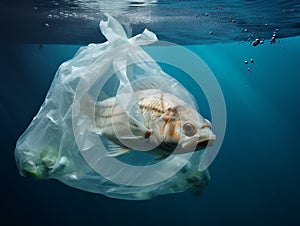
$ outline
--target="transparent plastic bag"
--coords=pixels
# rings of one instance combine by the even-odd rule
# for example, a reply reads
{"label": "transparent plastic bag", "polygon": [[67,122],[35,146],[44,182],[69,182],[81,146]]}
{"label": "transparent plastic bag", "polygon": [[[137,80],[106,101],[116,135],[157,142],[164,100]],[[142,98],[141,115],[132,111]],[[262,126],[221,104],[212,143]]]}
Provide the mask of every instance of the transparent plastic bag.
{"label": "transparent plastic bag", "polygon": [[[96,132],[97,128],[95,124],[95,107],[103,94],[115,95],[123,111],[137,121],[142,118],[137,106],[136,90],[143,91],[139,84],[144,83],[151,88],[156,88],[181,98],[187,106],[196,107],[193,98],[175,79],[163,72],[159,65],[139,46],[151,44],[157,41],[155,34],[147,30],[141,34],[128,39],[122,26],[113,18],[107,15],[108,20],[100,22],[100,29],[108,41],[101,44],[91,44],[85,47],[81,47],[72,59],[63,63],[58,70],[44,102],[39,111],[27,129],[17,142],[15,152],[16,161],[21,175],[41,179],[55,178],[72,187],[116,198],[134,200],[140,200],[149,199],[159,195],[184,191],[189,189],[198,196],[210,179],[208,170],[200,171],[199,166],[201,159],[201,153],[169,156],[166,160],[159,161],[147,158],[148,153],[132,154],[127,156],[133,165],[121,161],[107,154],[109,148]],[[141,167],[133,164],[138,158],[145,164]],[[135,108],[134,114],[130,113]]]}

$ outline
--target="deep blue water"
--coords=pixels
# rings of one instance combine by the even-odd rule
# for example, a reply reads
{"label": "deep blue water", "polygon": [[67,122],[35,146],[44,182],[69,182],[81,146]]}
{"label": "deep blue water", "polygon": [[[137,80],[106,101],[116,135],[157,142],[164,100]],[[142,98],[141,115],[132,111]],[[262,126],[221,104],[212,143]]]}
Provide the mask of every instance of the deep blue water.
{"label": "deep blue water", "polygon": [[[193,7],[189,7],[189,1],[181,1],[176,12],[177,16],[172,28],[153,21],[148,23],[167,40],[179,40],[183,43],[205,43],[186,46],[205,61],[214,73],[224,94],[227,112],[227,125],[225,137],[220,152],[210,167],[211,181],[199,199],[188,192],[156,197],[152,200],[135,202],[113,199],[71,188],[55,180],[34,180],[21,177],[16,166],[13,152],[18,138],[28,126],[42,104],[59,65],[72,57],[79,47],[78,45],[60,45],[56,43],[81,43],[93,40],[92,36],[77,35],[73,40],[64,37],[87,26],[89,31],[97,21],[97,15],[92,22],[87,19],[80,23],[82,17],[75,18],[76,24],[70,29],[62,29],[71,20],[56,20],[57,30],[53,29],[55,35],[49,37],[44,24],[48,22],[51,28],[55,27],[53,19],[49,21],[47,7],[40,7],[39,1],[34,1],[28,7],[21,4],[17,11],[32,16],[33,5],[43,9],[42,13],[29,19],[22,14],[15,13],[10,25],[8,18],[1,18],[1,22],[6,22],[2,36],[0,60],[1,71],[0,94],[0,136],[1,150],[0,154],[1,198],[0,225],[146,225],[300,225],[299,209],[300,203],[300,151],[300,90],[300,75],[299,70],[300,44],[299,27],[299,2],[293,1],[242,1],[249,7],[244,9],[239,1],[214,1],[213,6],[207,1],[203,1],[200,10],[194,6],[198,3],[193,0]],[[205,11],[215,16],[204,32],[200,31],[192,37],[189,31],[197,30],[196,26],[184,27],[186,31],[182,33],[174,31],[181,14],[188,16],[191,11],[193,16],[187,18],[186,24],[194,25],[199,18],[206,23]],[[242,43],[238,40],[248,40],[240,32],[240,28],[248,28],[254,32],[256,27],[260,38],[270,38],[275,28],[279,28],[277,42],[272,45],[266,42],[253,48],[248,42]],[[166,17],[171,22],[172,17],[166,1],[159,1],[164,3],[160,8],[150,7],[156,18],[162,12],[169,12]],[[187,82],[178,71],[165,67],[164,69],[179,73],[175,76],[187,86]],[[130,8],[135,14],[128,14],[127,19],[134,15],[141,15],[144,11],[139,8]],[[135,23],[133,33],[138,32],[147,22]],[[211,28],[216,32],[212,42],[207,41]],[[210,117],[206,102],[201,111],[205,116]],[[50,45],[46,44],[23,44],[22,40],[33,43],[55,43]],[[0,7],[5,13],[0,15],[12,14],[6,7]],[[15,28],[19,23],[21,33],[15,34]],[[198,100],[200,107],[204,100],[200,94]],[[273,23],[272,27],[264,28],[264,23]],[[254,63],[244,64],[245,60],[249,61],[254,58]],[[233,25],[227,23],[233,19],[238,21]],[[66,1],[50,1],[63,5]],[[254,17],[256,12],[263,17]],[[168,30],[164,35],[163,31],[164,26]],[[249,66],[253,72],[246,71]],[[19,42],[12,43],[10,38]],[[221,4],[223,8],[215,8]],[[196,17],[198,12],[202,16]],[[194,89],[193,94],[198,95]]]}
{"label": "deep blue water", "polygon": [[[157,197],[153,200],[136,202],[111,199],[71,188],[55,180],[36,181],[19,176],[14,160],[13,151],[16,140],[28,125],[42,103],[59,64],[72,57],[79,46],[63,45],[21,45],[9,46],[2,44],[3,54],[2,62],[1,103],[1,172],[2,184],[1,188],[2,222],[8,220],[11,224],[34,225],[159,225],[294,225],[300,224],[299,209],[300,194],[299,171],[300,147],[299,142],[300,114],[299,75],[300,37],[284,38],[274,45],[266,44],[255,47],[248,44],[232,43],[188,46],[206,62],[215,74],[224,94],[227,110],[227,127],[224,142],[218,156],[210,167],[212,180],[200,198],[196,198],[189,192]],[[254,64],[245,65],[244,60],[254,59]],[[246,70],[251,65],[252,73]]]}

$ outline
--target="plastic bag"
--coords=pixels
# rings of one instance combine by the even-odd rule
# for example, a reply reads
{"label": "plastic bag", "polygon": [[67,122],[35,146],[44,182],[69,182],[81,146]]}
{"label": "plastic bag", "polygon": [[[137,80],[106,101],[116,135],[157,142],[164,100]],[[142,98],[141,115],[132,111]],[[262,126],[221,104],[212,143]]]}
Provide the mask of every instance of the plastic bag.
{"label": "plastic bag", "polygon": [[[60,66],[56,74],[45,100],[38,113],[16,144],[15,157],[21,175],[41,179],[55,178],[72,187],[116,198],[134,200],[140,200],[149,199],[159,195],[184,191],[190,189],[194,194],[199,195],[209,180],[208,170],[198,171],[202,153],[175,155],[161,161],[150,158],[147,153],[129,154],[124,157],[115,158],[106,153],[109,148],[104,138],[99,136],[96,131],[95,118],[95,107],[97,102],[104,98],[103,95],[116,96],[124,112],[132,115],[133,120],[141,120],[142,117],[138,107],[135,93],[138,86],[135,81],[143,82],[151,87],[155,87],[181,98],[188,106],[195,107],[194,100],[187,90],[180,85],[175,79],[163,72],[159,65],[139,46],[151,44],[157,41],[155,34],[147,30],[141,34],[128,39],[122,26],[113,18],[107,15],[109,20],[100,22],[100,29],[108,41],[101,44],[91,44],[85,47],[81,47],[73,58]],[[137,164],[142,161],[142,166]],[[133,108],[135,113],[131,114]]]}

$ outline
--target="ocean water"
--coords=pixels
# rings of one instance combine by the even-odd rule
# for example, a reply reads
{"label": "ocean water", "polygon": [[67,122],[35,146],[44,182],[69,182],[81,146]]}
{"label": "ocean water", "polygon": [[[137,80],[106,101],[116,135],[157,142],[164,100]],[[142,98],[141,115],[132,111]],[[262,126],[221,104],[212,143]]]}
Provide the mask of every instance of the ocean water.
{"label": "ocean water", "polygon": [[[1,42],[0,120],[1,126],[1,202],[1,225],[147,225],[300,225],[299,207],[300,201],[300,171],[299,167],[300,155],[300,117],[300,75],[299,70],[300,48],[300,36],[290,34],[290,37],[279,37],[275,44],[270,44],[267,39],[264,44],[253,47],[246,39],[208,42],[184,45],[204,60],[213,72],[222,90],[225,99],[227,114],[227,126],[224,141],[218,155],[210,167],[211,181],[200,197],[195,197],[189,192],[160,196],[148,201],[127,201],[108,198],[102,195],[94,194],[71,188],[55,180],[33,180],[20,176],[15,163],[13,151],[18,138],[26,128],[39,109],[44,100],[58,66],[63,62],[73,57],[80,45],[56,43],[47,44],[41,43]],[[179,72],[162,65],[163,69],[168,70],[188,87],[189,85]],[[207,104],[202,105],[201,94],[198,99],[200,110],[204,115],[209,117],[209,110]],[[275,27],[267,34],[266,39],[271,37]],[[197,90],[191,92],[197,96]],[[279,35],[282,27],[277,31]],[[250,61],[246,65],[243,61]],[[255,60],[252,64],[249,59]]]}

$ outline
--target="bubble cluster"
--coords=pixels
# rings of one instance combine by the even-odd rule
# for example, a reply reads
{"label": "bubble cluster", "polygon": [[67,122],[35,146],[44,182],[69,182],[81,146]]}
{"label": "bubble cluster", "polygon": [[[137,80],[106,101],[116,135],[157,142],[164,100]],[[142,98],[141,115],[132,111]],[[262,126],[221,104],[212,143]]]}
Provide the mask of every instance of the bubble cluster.
{"label": "bubble cluster", "polygon": [[[249,63],[248,59],[247,61],[246,59],[244,62],[245,65],[248,65]],[[252,57],[250,60],[250,63],[254,64],[252,63],[254,63],[254,59]],[[249,66],[247,69],[248,72],[252,72],[252,70]]]}
{"label": "bubble cluster", "polygon": [[[247,42],[254,46],[254,47],[259,45],[264,44],[265,40],[266,39],[262,37],[258,37],[262,35],[255,35],[255,29],[249,29],[244,27],[244,28],[241,29],[241,32],[245,33],[249,33],[247,40]],[[266,28],[266,32],[269,32],[270,28],[273,30],[272,36],[269,40],[268,38],[270,44],[274,44],[277,40],[277,32],[280,30],[277,28],[272,28],[275,26],[270,23],[266,23],[260,26],[264,26]],[[239,44],[244,42],[245,41],[240,41]],[[232,20],[233,23],[237,22],[234,20]]]}

